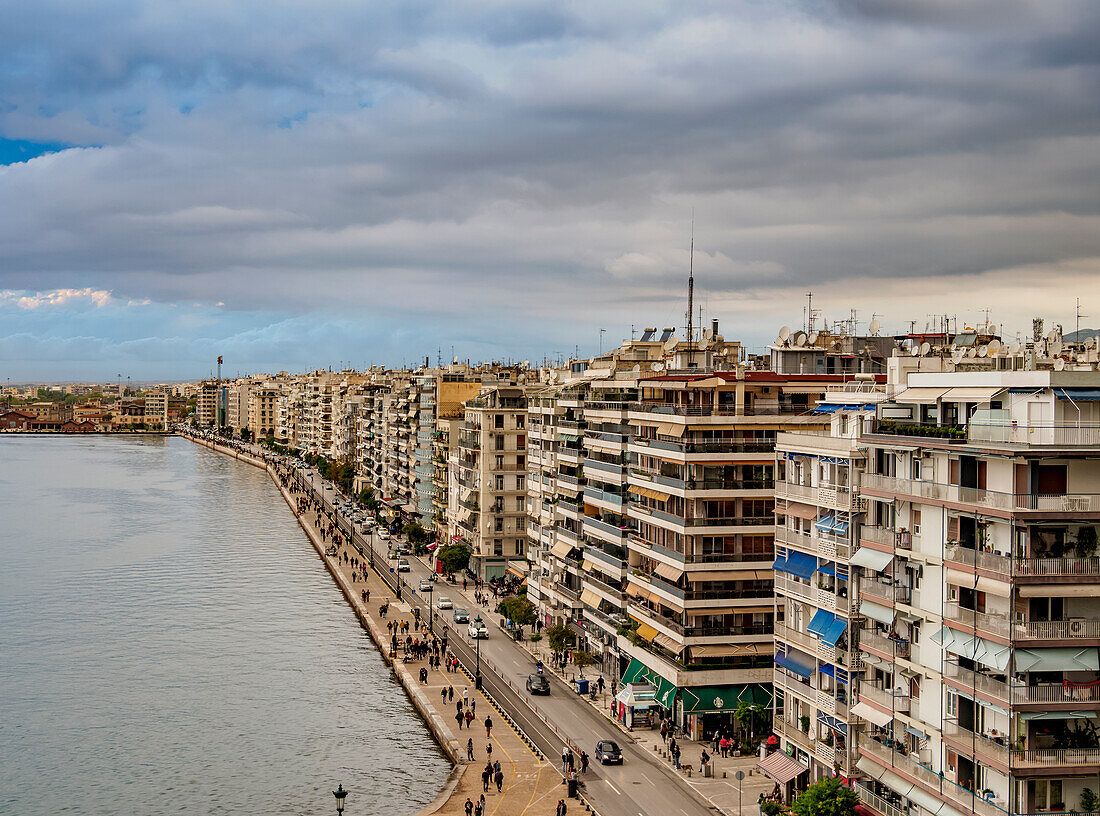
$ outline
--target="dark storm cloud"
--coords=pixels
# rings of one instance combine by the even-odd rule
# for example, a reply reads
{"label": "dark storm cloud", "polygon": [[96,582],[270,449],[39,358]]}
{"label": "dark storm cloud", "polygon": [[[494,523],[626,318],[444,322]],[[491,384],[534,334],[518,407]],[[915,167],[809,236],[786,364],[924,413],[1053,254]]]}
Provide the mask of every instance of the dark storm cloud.
{"label": "dark storm cloud", "polygon": [[[224,303],[229,310],[313,314],[315,319],[423,320],[423,345],[449,344],[444,333],[500,321],[512,334],[498,348],[560,344],[594,324],[677,321],[690,213],[695,208],[700,287],[754,333],[791,320],[789,295],[813,286],[845,313],[847,291],[862,278],[889,280],[949,299],[962,283],[991,274],[1004,285],[990,304],[1006,319],[1021,319],[1039,305],[1021,289],[1018,269],[1070,281],[1085,296],[1100,296],[1092,271],[1100,254],[1100,111],[1099,12],[1094,2],[840,0],[836,3],[586,3],[502,2],[372,4],[295,2],[149,4],[117,0],[92,6],[51,2],[14,7],[0,33],[0,138],[90,145],[0,169],[0,289],[36,291],[91,286],[121,298]],[[912,316],[903,298],[876,308],[899,322]]]}

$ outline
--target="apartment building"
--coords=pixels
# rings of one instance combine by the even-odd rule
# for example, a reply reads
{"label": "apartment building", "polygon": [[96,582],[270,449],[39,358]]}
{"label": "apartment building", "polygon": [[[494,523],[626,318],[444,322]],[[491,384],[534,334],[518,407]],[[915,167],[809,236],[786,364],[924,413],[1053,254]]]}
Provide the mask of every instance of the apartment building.
{"label": "apartment building", "polygon": [[[830,418],[829,434],[784,432],[777,434],[775,457],[775,599],[774,628],[775,650],[773,728],[782,751],[797,761],[768,771],[783,784],[805,784],[838,774],[848,778],[857,774],[854,738],[859,721],[855,690],[867,656],[860,653],[853,621],[859,620],[852,560],[862,564],[867,554],[857,555],[862,506],[859,497],[859,479],[864,459],[863,429],[873,427],[877,403],[885,398],[885,387],[870,376],[847,383],[842,390],[830,391],[813,410]],[[869,596],[899,599],[894,588],[877,585],[866,589]],[[894,692],[892,683],[882,694]]]}
{"label": "apartment building", "polygon": [[203,427],[213,427],[218,420],[219,408],[219,397],[221,390],[220,382],[216,380],[204,380],[199,383],[196,392],[196,423]]}
{"label": "apartment building", "polygon": [[[890,808],[945,814],[1023,814],[1094,809],[1100,761],[1096,727],[1100,720],[1100,561],[1095,550],[1100,520],[1100,378],[1092,365],[1073,370],[961,371],[891,376],[897,387],[879,410],[874,432],[865,435],[866,469],[859,483],[866,509],[859,550],[866,553],[857,584],[862,625],[857,635],[867,668],[857,690],[867,720],[857,737],[860,794],[870,810],[887,815]],[[885,598],[883,587],[893,587],[894,599]]]}
{"label": "apartment building", "polygon": [[657,701],[692,737],[711,733],[718,724],[734,724],[732,713],[740,700],[770,705],[773,654],[775,500],[773,480],[775,436],[782,431],[826,429],[828,417],[811,411],[828,389],[842,384],[845,374],[787,374],[750,370],[706,349],[678,350],[665,373],[638,379],[639,400],[627,409],[630,459],[627,514],[632,529],[626,537],[629,570],[627,607],[634,632],[620,638],[620,650],[630,657],[622,681],[645,679],[657,687]]}
{"label": "apartment building", "polygon": [[157,389],[146,393],[144,400],[144,420],[148,428],[155,430],[167,430],[169,421],[169,404],[167,391]]}
{"label": "apartment building", "polygon": [[452,440],[452,454],[449,462],[448,533],[451,540],[462,540],[470,546],[472,554],[470,567],[483,579],[502,576],[510,560],[525,560],[526,542],[527,405],[524,385],[498,383],[485,385],[479,395],[467,401],[457,443]]}
{"label": "apartment building", "polygon": [[255,439],[264,439],[275,436],[278,418],[278,404],[281,393],[279,386],[275,383],[267,382],[255,386],[248,395],[247,426]]}

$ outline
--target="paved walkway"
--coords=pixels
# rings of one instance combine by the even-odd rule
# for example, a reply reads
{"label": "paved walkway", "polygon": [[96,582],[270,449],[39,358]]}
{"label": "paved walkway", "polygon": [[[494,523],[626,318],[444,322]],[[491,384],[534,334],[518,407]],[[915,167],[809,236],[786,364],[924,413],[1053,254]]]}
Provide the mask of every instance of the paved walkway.
{"label": "paved walkway", "polygon": [[[486,797],[486,816],[541,816],[554,813],[558,799],[564,797],[564,787],[556,767],[538,756],[484,695],[473,688],[472,680],[463,672],[448,672],[443,669],[429,669],[427,683],[419,683],[419,668],[429,666],[426,660],[404,662],[452,738],[459,743],[464,758],[468,739],[474,742],[474,762],[464,762],[456,785],[446,801],[424,811],[447,816],[465,813],[464,804],[467,798],[476,803],[483,790],[481,772],[488,758],[487,745],[492,744],[491,758],[500,762],[504,776],[503,790],[499,793],[491,782]],[[349,545],[341,545],[334,556],[322,556],[348,590],[349,601],[361,615],[367,616],[383,635],[387,636],[386,623],[406,621],[414,638],[425,639],[426,630],[418,632],[408,604],[397,602],[389,589],[373,571],[353,582],[352,575],[361,573],[353,565],[359,554]],[[454,687],[454,701],[460,701],[466,691],[477,715],[470,728],[457,729],[455,702],[442,703],[441,690]],[[321,531],[329,529],[330,521],[312,508],[298,517],[308,534],[321,541]],[[494,720],[490,739],[486,739],[484,720],[488,714]],[[388,602],[388,619],[382,620],[378,609]],[[361,594],[364,589],[369,590],[369,602],[363,602]],[[580,806],[573,800],[569,800],[570,812]],[[291,505],[296,506],[298,495],[291,494]],[[332,538],[321,543],[327,548]],[[380,646],[385,653],[389,646]]]}

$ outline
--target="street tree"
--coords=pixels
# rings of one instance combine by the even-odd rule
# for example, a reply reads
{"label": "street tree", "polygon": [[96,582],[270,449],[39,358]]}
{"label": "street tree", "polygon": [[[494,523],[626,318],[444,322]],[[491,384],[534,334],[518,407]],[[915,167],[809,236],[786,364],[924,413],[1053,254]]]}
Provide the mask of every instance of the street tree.
{"label": "street tree", "polygon": [[538,618],[534,604],[524,596],[513,596],[501,601],[497,609],[500,614],[517,626],[532,626]]}
{"label": "street tree", "polygon": [[829,777],[812,784],[791,803],[791,811],[796,816],[854,816],[854,809],[859,800],[855,791],[841,783],[838,778]]}
{"label": "street tree", "polygon": [[573,640],[573,634],[569,627],[563,624],[556,624],[545,631],[548,643],[552,652],[560,655],[570,646]]}
{"label": "street tree", "polygon": [[578,650],[573,653],[573,661],[578,668],[580,677],[583,677],[584,668],[593,664],[595,660],[592,655],[585,651]]}
{"label": "street tree", "polygon": [[459,543],[452,543],[439,548],[436,554],[441,563],[444,572],[450,574],[464,570],[468,565],[471,553],[470,549],[466,545]]}

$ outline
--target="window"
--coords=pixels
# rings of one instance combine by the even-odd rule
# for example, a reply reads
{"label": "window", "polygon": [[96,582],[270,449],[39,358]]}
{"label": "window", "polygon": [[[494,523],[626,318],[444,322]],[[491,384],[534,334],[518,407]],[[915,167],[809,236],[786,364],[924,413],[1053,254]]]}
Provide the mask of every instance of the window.
{"label": "window", "polygon": [[913,507],[911,514],[911,521],[912,533],[916,534],[920,534],[921,518],[921,509],[917,507]]}
{"label": "window", "polygon": [[522,513],[525,509],[525,498],[522,496],[516,496],[516,510]]}
{"label": "window", "polygon": [[517,467],[521,469],[525,467],[525,455],[518,455],[516,461]]}
{"label": "window", "polygon": [[495,414],[494,417],[494,427],[498,429],[504,429],[504,414]]}
{"label": "window", "polygon": [[525,428],[525,416],[521,414],[516,416],[516,428],[521,429]]}
{"label": "window", "polygon": [[495,478],[495,489],[499,491],[504,490],[504,475],[497,475]]}
{"label": "window", "polygon": [[922,461],[917,455],[913,455],[911,462],[911,478],[914,480],[921,480],[921,467]]}
{"label": "window", "polygon": [[503,555],[503,539],[498,539],[493,541],[494,555],[499,556]]}
{"label": "window", "polygon": [[516,478],[516,490],[525,490],[525,475],[517,475]]}
{"label": "window", "polygon": [[517,438],[517,448],[523,448],[526,443],[526,439],[524,434],[520,434]]}
{"label": "window", "polygon": [[497,516],[494,519],[494,531],[499,532],[503,531],[504,527],[503,522],[503,517]]}
{"label": "window", "polygon": [[848,415],[841,411],[838,415],[838,426],[840,435],[847,435],[848,431]]}
{"label": "window", "polygon": [[495,465],[496,469],[504,469],[504,455],[496,455],[495,458]]}
{"label": "window", "polygon": [[496,435],[494,438],[494,442],[495,450],[505,450],[505,440],[503,435]]}

